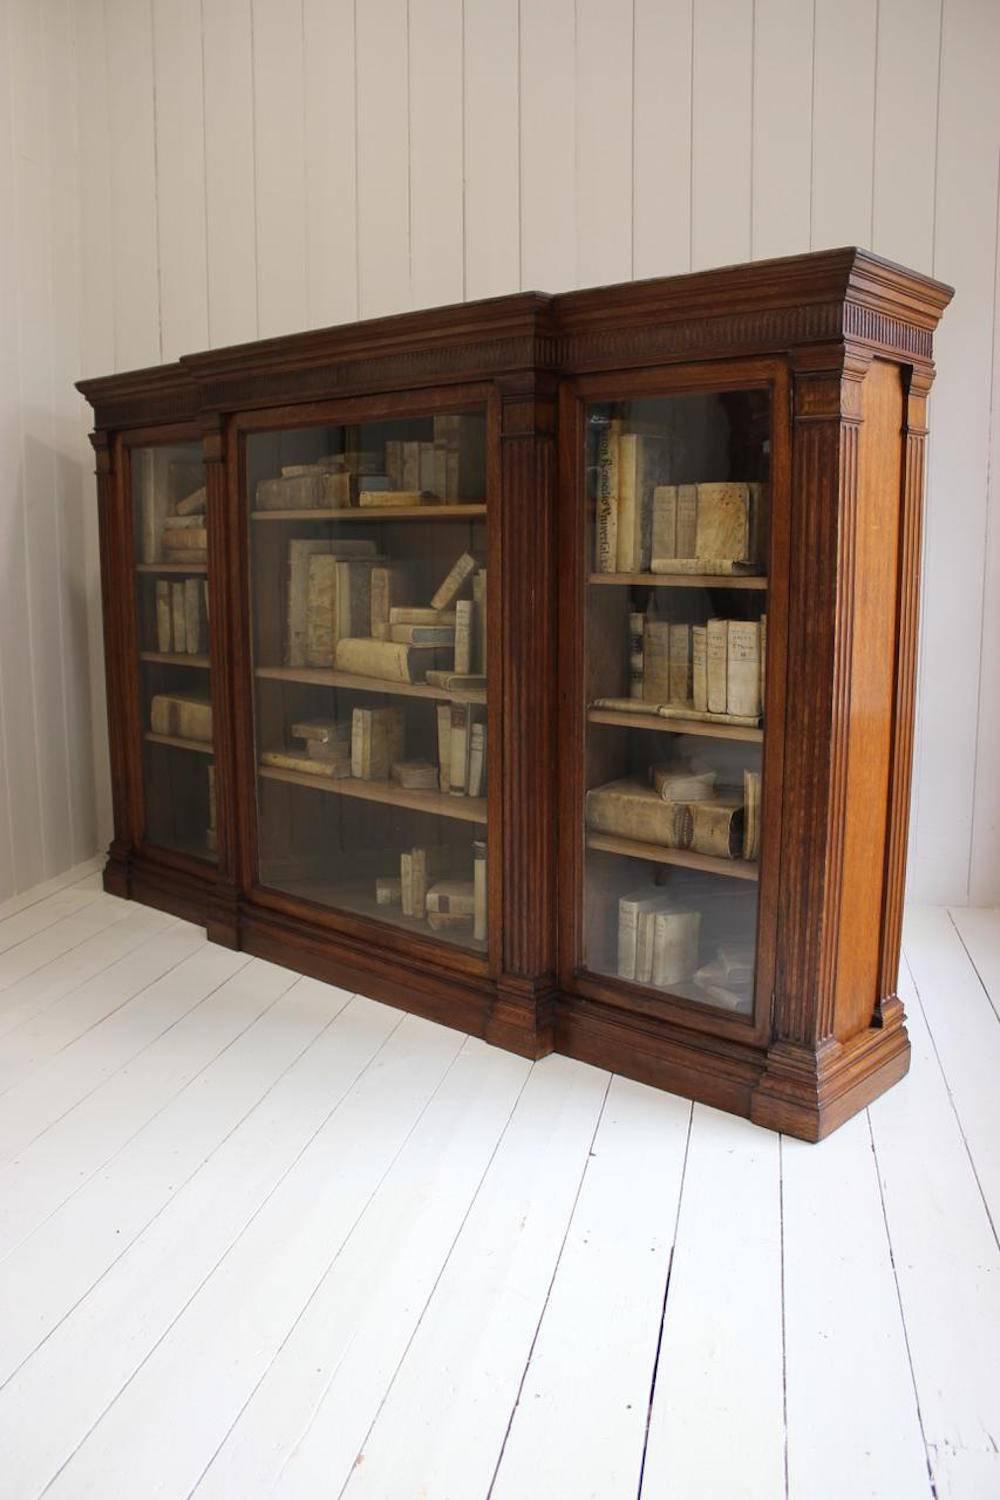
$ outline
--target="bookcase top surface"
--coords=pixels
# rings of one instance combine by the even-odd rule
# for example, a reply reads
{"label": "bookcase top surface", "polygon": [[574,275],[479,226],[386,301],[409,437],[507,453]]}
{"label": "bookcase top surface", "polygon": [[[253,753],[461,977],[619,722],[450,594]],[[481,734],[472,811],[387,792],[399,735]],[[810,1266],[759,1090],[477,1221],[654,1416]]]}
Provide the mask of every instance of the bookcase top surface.
{"label": "bookcase top surface", "polygon": [[548,295],[533,291],[397,314],[184,355],[175,363],[78,381],[77,388],[93,407],[98,428],[195,419],[200,411],[235,410],[281,402],[489,380],[534,368],[571,372],[627,364],[719,357],[853,338],[901,358],[930,359],[932,333],[953,293],[947,285],[855,247],[844,248]]}

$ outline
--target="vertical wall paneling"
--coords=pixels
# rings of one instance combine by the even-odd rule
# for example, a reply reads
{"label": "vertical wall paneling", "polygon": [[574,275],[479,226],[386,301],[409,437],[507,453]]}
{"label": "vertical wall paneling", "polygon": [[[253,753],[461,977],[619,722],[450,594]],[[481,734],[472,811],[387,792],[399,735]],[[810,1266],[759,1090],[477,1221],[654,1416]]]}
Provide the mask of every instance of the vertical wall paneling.
{"label": "vertical wall paneling", "polygon": [[464,19],[465,295],[472,299],[511,292],[519,287],[520,212],[519,207],[519,45],[518,0],[464,0]]}
{"label": "vertical wall paneling", "polygon": [[575,6],[572,0],[550,0],[542,6],[521,0],[520,21],[521,288],[556,292],[577,285],[576,183],[576,153]]}
{"label": "vertical wall paneling", "polygon": [[[934,271],[958,288],[935,342],[936,381],[932,395],[927,518],[925,532],[920,688],[919,753],[914,846],[916,894],[928,901],[962,901],[967,892],[972,835],[990,432],[990,389],[993,347],[992,313],[996,271],[998,112],[995,60],[1000,53],[1000,9],[970,0],[947,0],[943,16],[934,249]],[[988,644],[992,692],[996,693],[995,648]]]}
{"label": "vertical wall paneling", "polygon": [[693,269],[742,261],[750,255],[752,119],[753,0],[694,0],[693,55],[691,252]]}
{"label": "vertical wall paneling", "polygon": [[301,6],[289,6],[285,0],[253,0],[257,274],[259,331],[261,338],[300,329],[307,324],[305,166],[303,88],[303,35]]}
{"label": "vertical wall paneling", "polygon": [[154,88],[151,7],[131,0],[105,0],[109,114],[109,155],[111,166],[111,226],[115,248],[114,290],[115,368],[122,370],[158,363],[162,359],[156,194],[157,174],[154,117]]}
{"label": "vertical wall paneling", "polygon": [[691,210],[692,16],[693,0],[665,6],[660,0],[634,0],[634,172],[633,275],[638,278],[689,271],[691,242]]}
{"label": "vertical wall paneling", "polygon": [[309,326],[325,326],[357,317],[356,201],[354,0],[303,0],[307,318]]}
{"label": "vertical wall paneling", "polygon": [[79,109],[77,59],[79,13],[73,0],[50,0],[42,9],[43,51],[46,61],[45,105],[49,125],[50,163],[47,186],[50,208],[52,343],[51,383],[53,483],[59,541],[60,575],[61,673],[66,723],[72,862],[76,864],[93,855],[98,839],[93,742],[94,725],[89,630],[91,558],[96,566],[96,545],[92,550],[91,523],[96,521],[87,477],[94,459],[82,425],[79,399],[70,381],[80,374],[80,161],[77,128]]}
{"label": "vertical wall paneling", "polygon": [[633,78],[634,0],[576,0],[576,159],[577,281],[583,286],[628,280],[632,273],[633,185]]}
{"label": "vertical wall paneling", "polygon": [[250,340],[258,336],[255,155],[253,60],[254,40],[250,0],[202,0],[203,26],[204,95],[209,341],[213,347]]}
{"label": "vertical wall paneling", "polygon": [[208,342],[204,103],[201,0],[153,0],[157,212],[162,358],[169,361],[188,351],[204,346]]}
{"label": "vertical wall paneling", "polygon": [[849,244],[864,246],[870,243],[872,223],[872,174],[877,17],[877,0],[815,0],[815,20],[813,116],[812,248]]}
{"label": "vertical wall paneling", "polygon": [[31,0],[16,0],[11,50],[15,209],[13,220],[16,259],[21,418],[21,498],[23,503],[25,591],[26,613],[14,638],[21,657],[17,670],[30,672],[34,744],[30,752],[37,765],[41,815],[32,833],[40,845],[45,874],[68,867],[73,861],[68,762],[68,742],[62,670],[62,547],[56,502],[52,404],[54,373],[52,225],[50,135],[46,107],[47,64],[40,8]]}
{"label": "vertical wall paneling", "polygon": [[463,110],[462,0],[409,0],[409,80],[411,283],[411,297],[414,307],[432,306],[460,300],[464,297]]}
{"label": "vertical wall paneling", "polygon": [[1000,762],[1000,693],[998,689],[997,646],[1000,641],[1000,207],[998,203],[996,274],[994,297],[994,333],[991,381],[992,399],[984,574],[985,586],[981,633],[976,770],[974,789],[972,841],[969,881],[969,902],[973,905],[995,904],[1000,898],[1000,790],[995,769]]}
{"label": "vertical wall paneling", "polygon": [[813,83],[813,9],[801,0],[756,0],[754,15],[752,211],[752,257],[756,259],[807,251],[810,247],[810,209]]}
{"label": "vertical wall paneling", "polygon": [[411,306],[408,57],[408,17],[406,0],[370,0],[356,7],[358,212],[358,270],[360,315],[369,317],[405,310]]}
{"label": "vertical wall paneling", "polygon": [[[942,0],[879,0],[873,172],[873,212],[871,248],[880,254],[930,273],[933,257],[935,153],[937,122],[937,94]],[[926,107],[914,108],[914,99],[927,100]]]}

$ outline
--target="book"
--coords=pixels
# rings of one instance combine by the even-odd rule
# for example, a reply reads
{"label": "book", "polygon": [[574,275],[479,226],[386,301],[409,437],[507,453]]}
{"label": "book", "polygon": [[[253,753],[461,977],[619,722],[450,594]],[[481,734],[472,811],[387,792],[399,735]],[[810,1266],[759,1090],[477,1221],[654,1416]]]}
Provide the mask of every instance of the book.
{"label": "book", "polygon": [[671,696],[670,649],[670,625],[668,621],[646,617],[643,634],[643,695],[646,702],[658,703],[669,701]]}
{"label": "book", "polygon": [[757,621],[729,620],[727,624],[727,689],[726,706],[727,712],[743,716],[759,716],[761,709],[760,684],[759,630]]}
{"label": "book", "polygon": [[173,647],[174,653],[187,654],[187,618],[185,584],[184,580],[176,580],[171,583],[171,612]]}
{"label": "book", "polygon": [[259,480],[255,492],[255,508],[260,511],[301,510],[324,508],[326,501],[324,491],[324,471],[320,465],[287,466],[281,476]]}
{"label": "book", "polygon": [[422,920],[426,917],[426,895],[430,877],[445,873],[451,860],[450,850],[440,846],[423,847],[417,846],[401,855],[401,902],[403,914]]}
{"label": "book", "polygon": [[485,942],[488,930],[487,843],[482,840],[474,840],[473,845],[473,871],[474,905],[473,937],[478,941]]}
{"label": "book", "polygon": [[727,710],[728,694],[728,625],[725,619],[713,618],[706,623],[706,667],[707,709],[710,713],[725,714]]}
{"label": "book", "polygon": [[766,647],[767,613],[762,613],[759,622],[759,685],[761,708],[762,714],[766,701]]}
{"label": "book", "polygon": [[665,801],[686,802],[705,800],[713,796],[717,773],[712,770],[700,772],[659,764],[651,766],[651,782],[657,794]]}
{"label": "book", "polygon": [[473,919],[475,911],[475,901],[474,880],[446,879],[436,882],[428,888],[426,895],[426,908],[428,913],[448,913]]}
{"label": "book", "polygon": [[419,442],[407,440],[401,443],[400,489],[404,491],[418,492],[420,488],[420,446]]}
{"label": "book", "polygon": [[336,644],[334,664],[338,670],[394,682],[421,683],[428,668],[436,666],[440,648],[379,641],[368,638],[341,638]]}
{"label": "book", "polygon": [[668,690],[667,701],[677,704],[690,704],[692,693],[691,634],[691,625],[672,622],[669,626],[669,649]]}
{"label": "book", "polygon": [[474,671],[486,675],[487,607],[487,570],[480,567],[473,579],[473,600],[475,606],[473,664]]}
{"label": "book", "polygon": [[676,561],[696,558],[698,487],[693,484],[678,485],[677,501],[676,546],[674,557]]}
{"label": "book", "polygon": [[709,711],[699,711],[684,705],[659,704],[655,708],[656,714],[661,717],[690,719],[700,722],[727,724],[737,727],[758,727],[760,723],[760,716],[743,716],[727,713],[717,713]]}
{"label": "book", "polygon": [[401,901],[401,881],[399,877],[383,877],[376,878],[375,889],[376,904],[380,906],[392,906],[399,905]]}
{"label": "book", "polygon": [[476,691],[485,690],[486,684],[486,676],[474,673],[466,674],[457,673],[450,669],[440,669],[432,668],[427,671],[426,680],[428,684],[448,691]]}
{"label": "book", "polygon": [[432,609],[449,609],[454,603],[465,584],[476,569],[475,557],[468,553],[462,553],[436,591],[430,602]]}
{"label": "book", "polygon": [[202,580],[196,577],[184,580],[185,625],[187,654],[194,655],[201,654],[205,648],[205,623],[202,610],[203,598]]}
{"label": "book", "polygon": [[307,775],[332,779],[345,779],[351,776],[350,760],[322,760],[300,752],[270,749],[261,752],[261,765],[299,772]]}
{"label": "book", "polygon": [[743,835],[743,803],[739,797],[719,796],[709,800],[689,803],[691,826],[690,848],[696,852],[725,859],[737,859],[742,855]]}
{"label": "book", "polygon": [[188,497],[203,483],[204,469],[199,460],[186,461],[173,458],[169,448],[151,445],[131,450],[132,476],[132,491],[138,516],[139,548],[143,563],[153,563],[162,560],[162,534],[168,518],[176,512],[175,497]]}
{"label": "book", "polygon": [[153,733],[168,736],[172,735],[175,731],[175,721],[172,701],[167,695],[154,694],[150,702],[150,728]]}
{"label": "book", "polygon": [[207,488],[203,485],[176,502],[174,512],[175,516],[182,517],[203,514],[207,508]]}
{"label": "book", "polygon": [[196,553],[207,558],[208,536],[207,530],[202,527],[171,527],[168,521],[162,535],[162,547],[165,558],[170,561],[175,553]]}
{"label": "book", "polygon": [[371,607],[370,600],[371,564],[367,559],[341,559],[330,553],[317,553],[309,557],[306,620],[306,661],[309,666],[332,666],[337,642],[343,637],[363,637],[370,628]]}
{"label": "book", "polygon": [[759,860],[761,834],[760,815],[761,773],[744,769],[744,820],[742,857],[746,860]]}
{"label": "book", "polygon": [[402,442],[397,439],[387,439],[385,445],[384,467],[390,487],[396,489],[401,488],[402,476]]}
{"label": "book", "polygon": [[652,513],[651,558],[674,558],[677,554],[677,485],[663,485],[655,487],[653,491]]}
{"label": "book", "polygon": [[450,751],[449,790],[451,795],[467,795],[469,763],[471,706],[464,703],[451,703]]}
{"label": "book", "polygon": [[595,522],[595,554],[594,567],[596,572],[611,573],[617,572],[618,540],[618,497],[619,445],[622,424],[620,419],[612,419],[598,426],[596,437],[595,494],[596,517]]}
{"label": "book", "polygon": [[374,542],[357,539],[333,542],[313,539],[291,539],[288,544],[288,560],[286,590],[286,664],[292,666],[306,665],[308,661],[308,594],[310,557],[317,555],[327,555],[340,559],[347,559],[378,556]]}
{"label": "book", "polygon": [[396,761],[390,766],[390,779],[405,789],[438,790],[439,785],[438,768],[428,761],[420,760]]}
{"label": "book", "polygon": [[697,968],[700,931],[700,912],[693,910],[676,909],[656,912],[653,923],[652,984],[661,989],[690,979]]}
{"label": "book", "polygon": [[691,813],[689,804],[664,801],[652,787],[635,777],[627,777],[590,790],[586,794],[585,812],[586,824],[593,831],[671,848],[687,848],[691,838]]}
{"label": "book", "polygon": [[473,625],[473,601],[468,598],[456,601],[455,612],[455,625],[453,634],[454,646],[454,666],[457,673],[470,673],[472,666]]}
{"label": "book", "polygon": [[480,797],[485,794],[486,780],[486,725],[479,720],[471,725],[469,745],[469,760],[467,792],[470,797]]}
{"label": "book", "polygon": [[747,563],[751,561],[751,496],[748,484],[736,482],[698,484],[695,556],[700,559],[726,560],[736,563]]}
{"label": "book", "polygon": [[183,694],[157,694],[152,697],[150,705],[150,725],[153,733],[201,742],[212,742],[212,707],[209,699]]}
{"label": "book", "polygon": [[440,625],[406,624],[389,624],[389,637],[391,641],[404,644],[427,645],[454,648],[456,640],[456,627]]}
{"label": "book", "polygon": [[290,731],[291,738],[305,740],[309,760],[337,764],[344,768],[344,774],[350,774],[351,764],[351,720],[316,720],[292,724]]}
{"label": "book", "polygon": [[419,453],[419,487],[426,495],[435,496],[435,451],[433,441],[427,442],[420,442]]}
{"label": "book", "polygon": [[397,508],[422,506],[428,504],[431,498],[419,489],[414,490],[401,490],[363,491],[359,493],[358,504],[360,508]]}
{"label": "book", "polygon": [[699,711],[708,711],[707,642],[707,626],[696,625],[691,628],[692,696],[693,707]]}
{"label": "book", "polygon": [[450,792],[451,742],[451,703],[437,704],[436,712],[439,788],[442,793]]}
{"label": "book", "polygon": [[631,611],[628,617],[629,649],[629,691],[630,697],[641,700],[644,695],[644,634],[645,617],[641,611]]}
{"label": "book", "polygon": [[411,585],[409,574],[404,566],[382,563],[372,567],[370,579],[370,620],[369,627],[372,635],[377,637],[379,627],[395,622],[396,617],[409,613],[401,607],[410,599]]}
{"label": "book", "polygon": [[761,571],[756,563],[746,563],[723,558],[679,557],[675,558],[652,558],[649,570],[655,574],[668,575],[672,574],[685,575],[754,576]]}
{"label": "book", "polygon": [[717,1004],[731,1010],[750,1013],[752,1009],[755,955],[753,941],[721,943],[714,959],[697,969],[693,977],[698,986]]}
{"label": "book", "polygon": [[618,508],[617,571],[629,573],[648,571],[651,556],[653,492],[665,463],[666,447],[664,440],[653,435],[622,432],[618,446]]}
{"label": "book", "polygon": [[391,625],[419,625],[456,626],[456,611],[437,610],[426,607],[391,607],[388,613],[388,620]]}
{"label": "book", "polygon": [[157,638],[157,650],[163,654],[171,654],[173,641],[172,622],[171,581],[158,578],[155,583],[155,603]]}
{"label": "book", "polygon": [[402,758],[404,737],[404,718],[402,708],[393,706],[378,708],[354,708],[352,718],[351,755],[351,774],[356,779],[381,781],[389,779],[391,767]]}
{"label": "book", "polygon": [[635,970],[633,977],[635,982],[646,984],[651,983],[653,958],[654,911],[644,911],[639,914],[637,925]]}
{"label": "book", "polygon": [[[620,978],[636,980],[640,917],[645,913],[654,912],[671,899],[663,889],[646,886],[635,891],[626,893],[619,897],[618,907],[617,956],[617,973]],[[650,947],[650,965],[653,952]]]}

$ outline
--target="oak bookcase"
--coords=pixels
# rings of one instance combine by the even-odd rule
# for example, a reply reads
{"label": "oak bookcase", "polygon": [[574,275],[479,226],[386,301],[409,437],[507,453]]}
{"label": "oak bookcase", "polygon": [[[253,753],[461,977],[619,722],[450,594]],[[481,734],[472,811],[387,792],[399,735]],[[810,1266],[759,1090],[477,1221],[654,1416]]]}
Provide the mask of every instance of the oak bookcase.
{"label": "oak bookcase", "polygon": [[[106,889],[205,924],[210,938],[444,1022],[532,1058],[558,1050],[813,1140],[827,1133],[906,1073],[910,1050],[896,988],[909,804],[924,452],[933,334],[950,289],[854,248],[554,296],[527,293],[193,354],[172,365],[80,382],[94,415],[115,832],[105,871]],[[422,612],[460,557],[464,575]]]}

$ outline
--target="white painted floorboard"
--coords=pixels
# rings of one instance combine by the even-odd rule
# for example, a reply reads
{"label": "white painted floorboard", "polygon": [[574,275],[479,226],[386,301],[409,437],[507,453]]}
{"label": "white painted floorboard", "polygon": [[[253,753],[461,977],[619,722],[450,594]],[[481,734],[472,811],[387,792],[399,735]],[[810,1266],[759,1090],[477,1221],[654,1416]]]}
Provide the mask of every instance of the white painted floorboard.
{"label": "white painted floorboard", "polygon": [[0,1498],[297,1500],[905,1500],[997,1500],[1000,1485],[1000,913],[920,909],[908,912],[901,984],[914,1049],[910,1077],[820,1147],[810,1147],[561,1057],[530,1063],[391,1008],[207,944],[199,929],[105,895],[90,864],[0,907]]}

